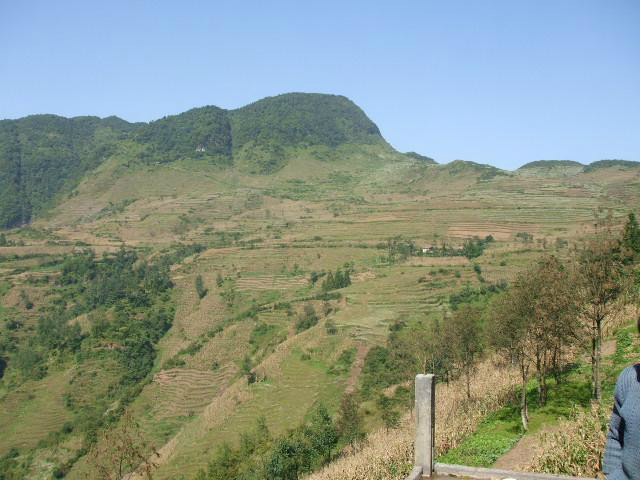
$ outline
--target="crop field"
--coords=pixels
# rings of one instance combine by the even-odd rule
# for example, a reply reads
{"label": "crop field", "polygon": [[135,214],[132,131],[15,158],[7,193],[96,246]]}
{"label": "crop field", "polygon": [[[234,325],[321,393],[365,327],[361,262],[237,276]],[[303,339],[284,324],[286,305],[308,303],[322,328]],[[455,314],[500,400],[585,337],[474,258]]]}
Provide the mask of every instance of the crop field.
{"label": "crop field", "polygon": [[[171,267],[176,313],[172,326],[159,342],[151,377],[128,408],[161,454],[158,478],[189,478],[206,466],[218,445],[234,442],[263,415],[274,434],[298,426],[313,406],[322,403],[335,413],[344,390],[355,385],[366,349],[385,343],[390,325],[399,320],[409,322],[442,315],[449,309],[450,295],[465,289],[507,282],[544,251],[564,257],[581,236],[593,232],[594,225],[609,214],[618,223],[640,199],[640,174],[635,170],[609,168],[587,173],[564,171],[520,171],[491,175],[464,163],[427,166],[394,157],[368,156],[345,149],[349,167],[304,157],[270,176],[251,175],[186,161],[164,166],[128,166],[126,159],[114,157],[81,183],[70,197],[31,226],[38,236],[17,229],[9,232],[8,238],[24,245],[0,247],[0,319],[7,324],[14,316],[34,330],[47,286],[55,283],[63,254],[91,247],[99,255],[126,245],[151,256],[175,243],[204,245],[204,250]],[[12,389],[0,388],[0,455],[14,446],[33,447],[51,432],[59,431],[74,414],[63,402],[65,392],[86,399],[95,397],[111,380],[109,372],[71,388],[72,370],[53,368],[44,379]],[[445,244],[458,249],[466,238],[494,237],[480,257],[418,255],[390,262],[387,241],[399,235],[414,241],[419,250]],[[339,296],[321,300],[323,275],[346,266],[352,269],[350,286],[339,290]],[[338,356],[346,348],[358,349],[359,361],[340,374],[330,371]],[[305,305],[312,305],[319,319],[316,325],[300,333],[295,327]],[[91,468],[84,459],[71,470],[67,478],[82,478]],[[335,334],[328,334],[324,324],[329,320],[337,326]],[[200,277],[207,292],[201,297],[195,288]],[[247,368],[256,375],[256,383],[247,384]],[[24,308],[24,294],[35,304],[31,309]],[[314,272],[320,276],[315,284],[310,280]]]}

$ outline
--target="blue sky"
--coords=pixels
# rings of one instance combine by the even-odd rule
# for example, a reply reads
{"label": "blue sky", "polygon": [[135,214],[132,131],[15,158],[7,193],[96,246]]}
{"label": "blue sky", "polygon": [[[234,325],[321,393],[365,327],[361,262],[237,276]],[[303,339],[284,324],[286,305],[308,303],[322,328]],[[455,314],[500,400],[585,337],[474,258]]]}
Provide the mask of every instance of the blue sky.
{"label": "blue sky", "polygon": [[538,159],[572,159],[585,162],[606,158],[640,159],[640,0],[525,0],[303,1],[64,1],[0,0],[0,118],[15,118],[34,113],[54,113],[67,116],[115,114],[130,121],[146,121],[207,104],[233,109],[265,96],[294,91],[335,93],[349,96],[377,123],[386,139],[401,151],[414,150],[445,162],[460,158],[510,168]]}

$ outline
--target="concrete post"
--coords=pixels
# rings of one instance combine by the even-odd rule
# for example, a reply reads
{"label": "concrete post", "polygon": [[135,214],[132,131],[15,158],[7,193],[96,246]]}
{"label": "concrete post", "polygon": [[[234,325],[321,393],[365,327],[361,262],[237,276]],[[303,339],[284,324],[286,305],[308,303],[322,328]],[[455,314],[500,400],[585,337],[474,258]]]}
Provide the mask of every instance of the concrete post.
{"label": "concrete post", "polygon": [[422,467],[422,472],[423,476],[431,477],[433,470],[434,461],[435,431],[435,378],[433,374],[418,374],[415,380],[415,406],[416,428],[415,451],[415,463],[416,467]]}

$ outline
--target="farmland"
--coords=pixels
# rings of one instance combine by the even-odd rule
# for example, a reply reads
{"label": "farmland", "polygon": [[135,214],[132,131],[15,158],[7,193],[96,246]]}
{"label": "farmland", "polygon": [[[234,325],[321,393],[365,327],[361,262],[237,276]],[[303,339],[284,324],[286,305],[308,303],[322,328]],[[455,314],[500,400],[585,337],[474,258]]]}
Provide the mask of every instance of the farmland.
{"label": "farmland", "polygon": [[[38,318],[48,305],[65,257],[89,248],[101,255],[127,247],[152,260],[181,245],[199,244],[202,248],[170,264],[171,300],[176,309],[172,324],[156,345],[152,370],[125,407],[160,453],[157,478],[190,478],[207,465],[216,448],[224,442],[234,443],[264,415],[269,429],[277,435],[304,422],[313,406],[322,403],[334,414],[345,391],[358,385],[362,360],[369,348],[385,344],[391,325],[439,317],[450,310],[452,294],[486,291],[487,287],[505,284],[541,253],[553,253],[563,258],[606,217],[617,227],[640,200],[640,167],[611,165],[589,170],[573,167],[532,167],[512,172],[461,161],[443,165],[432,164],[398,153],[386,144],[336,145],[326,159],[316,148],[293,146],[287,163],[267,175],[239,164],[233,169],[187,157],[163,164],[135,162],[123,152],[112,156],[86,176],[54,206],[27,226],[5,231],[10,246],[0,247],[0,316],[3,328],[15,342],[25,341],[37,330]],[[10,363],[0,386],[0,456],[19,448],[32,478],[45,478],[80,450],[80,414],[69,406],[99,397],[115,380],[119,366],[112,364],[78,363],[71,353],[49,358],[46,375],[24,381]],[[467,239],[492,237],[478,257],[422,255],[422,248],[445,245],[459,250]],[[349,269],[351,284],[327,296],[321,285],[328,272]],[[414,243],[419,253],[392,259],[387,241],[398,236]],[[85,478],[93,466],[81,453],[67,472],[67,478]],[[303,330],[296,324],[310,305],[317,314],[318,322]],[[379,413],[373,406],[365,412],[365,423],[370,430],[381,425]],[[73,319],[85,333],[92,329],[92,312]],[[337,368],[343,351],[359,352],[346,368]],[[207,292],[201,297],[194,286],[200,276]]]}

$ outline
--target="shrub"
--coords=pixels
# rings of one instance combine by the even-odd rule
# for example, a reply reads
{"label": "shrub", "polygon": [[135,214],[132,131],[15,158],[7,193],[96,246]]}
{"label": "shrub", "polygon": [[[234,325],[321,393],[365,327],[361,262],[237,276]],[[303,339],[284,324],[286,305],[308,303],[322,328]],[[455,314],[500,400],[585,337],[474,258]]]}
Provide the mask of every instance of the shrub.
{"label": "shrub", "polygon": [[201,275],[197,275],[195,282],[195,286],[197,294],[199,298],[200,299],[204,298],[207,294],[208,293],[208,289],[204,286],[204,283]]}
{"label": "shrub", "polygon": [[318,318],[316,312],[312,304],[305,304],[303,313],[299,317],[296,323],[296,332],[299,333],[310,328],[314,326],[318,323]]}
{"label": "shrub", "polygon": [[327,334],[329,335],[333,335],[337,334],[337,327],[335,323],[331,320],[327,320],[325,323],[325,329]]}

